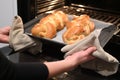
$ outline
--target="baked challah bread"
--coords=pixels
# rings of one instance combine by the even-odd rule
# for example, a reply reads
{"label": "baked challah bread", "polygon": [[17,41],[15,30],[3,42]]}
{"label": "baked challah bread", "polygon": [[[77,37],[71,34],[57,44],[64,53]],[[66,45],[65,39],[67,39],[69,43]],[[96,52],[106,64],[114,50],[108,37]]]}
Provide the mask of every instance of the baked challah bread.
{"label": "baked challah bread", "polygon": [[39,23],[38,23],[34,26],[33,27],[31,31],[32,35],[40,37],[43,37],[53,39],[51,38],[55,37],[57,31],[62,30],[63,29],[65,25],[68,20],[68,16],[62,11],[53,11],[55,12],[51,13],[45,17],[40,20]]}
{"label": "baked challah bread", "polygon": [[56,18],[56,21],[58,21],[57,25],[58,23],[57,27],[57,30],[62,30],[65,26],[66,24],[69,20],[67,14],[63,13],[65,12],[60,11],[57,11],[53,12],[53,14]]}
{"label": "baked challah bread", "polygon": [[68,29],[64,32],[62,37],[64,42],[67,44],[71,44],[77,41],[82,39],[86,36],[90,34],[94,29],[94,27],[95,27],[93,22],[91,21],[89,16],[85,14],[79,16],[75,16],[72,21],[67,22],[66,26],[67,28]]}
{"label": "baked challah bread", "polygon": [[43,24],[36,23],[38,24],[34,24],[36,25],[32,28],[31,33],[32,31],[32,35],[39,37],[52,38],[56,36],[56,29],[51,23],[47,22]]}

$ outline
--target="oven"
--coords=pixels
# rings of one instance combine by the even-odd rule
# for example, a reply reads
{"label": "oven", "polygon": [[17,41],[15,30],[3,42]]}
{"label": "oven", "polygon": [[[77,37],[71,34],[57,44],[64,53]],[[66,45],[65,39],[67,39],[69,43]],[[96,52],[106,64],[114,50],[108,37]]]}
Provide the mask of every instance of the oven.
{"label": "oven", "polygon": [[[19,14],[22,18],[24,23],[25,29],[25,31],[29,31],[30,29],[28,25],[33,24],[31,23],[37,20],[38,20],[39,16],[41,16],[51,11],[58,10],[64,11],[66,13],[70,15],[77,15],[86,14],[90,16],[91,18],[108,23],[112,23],[113,25],[117,26],[118,29],[120,28],[120,7],[119,9],[120,0],[17,0],[18,2],[18,16]],[[62,45],[58,43],[49,42],[45,40],[41,40],[43,41],[43,53],[36,55],[32,55],[30,54],[26,51],[16,53],[18,62],[31,62],[46,61],[44,60],[50,61],[63,59],[64,53],[63,53],[59,50],[65,45]],[[50,80],[120,80],[120,68],[117,73],[113,75],[105,77],[98,74],[93,71],[85,69],[80,69],[76,68],[75,70],[71,71],[66,74],[66,73],[60,75]],[[120,49],[120,34],[119,30],[118,30],[113,36],[106,45],[105,44],[104,50],[109,53],[115,57],[120,61],[120,53],[119,55]],[[12,50],[8,47],[10,46],[8,46],[1,49],[3,53],[8,53]]]}
{"label": "oven", "polygon": [[99,1],[95,0],[51,0],[53,1],[49,0],[25,0],[27,1],[22,0],[18,0],[18,15],[20,15],[23,19],[24,23],[25,23],[36,17],[41,14],[52,10],[60,10],[64,11],[68,14],[73,14],[77,15],[84,14],[84,13],[89,15],[90,17],[100,20],[107,22],[113,23],[114,24],[118,26],[119,26],[120,18],[119,20],[120,16],[119,17],[120,12],[119,5],[120,1],[119,0],[113,1],[115,0],[104,0],[106,1],[102,0]]}

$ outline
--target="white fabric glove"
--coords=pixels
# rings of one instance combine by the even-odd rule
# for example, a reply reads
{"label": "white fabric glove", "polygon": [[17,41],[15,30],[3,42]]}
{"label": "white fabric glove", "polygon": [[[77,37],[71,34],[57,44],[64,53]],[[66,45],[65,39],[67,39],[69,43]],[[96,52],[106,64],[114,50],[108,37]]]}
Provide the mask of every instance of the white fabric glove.
{"label": "white fabric glove", "polygon": [[119,61],[114,57],[108,53],[104,51],[102,47],[101,48],[100,43],[98,37],[101,31],[102,30],[94,30],[92,33],[85,38],[73,44],[64,46],[61,50],[63,52],[67,52],[64,57],[65,57],[74,53],[85,49],[91,46],[96,46],[97,50],[92,54],[93,56],[97,57],[97,58],[93,60],[86,63],[81,64],[81,67],[89,69],[91,69],[104,76],[108,76],[113,74],[117,72],[119,64]]}
{"label": "white fabric glove", "polygon": [[31,37],[24,33],[24,28],[22,20],[20,16],[15,16],[13,21],[9,35],[9,44],[12,49],[17,52],[18,51],[22,51],[26,50],[33,54],[37,54],[37,53],[41,52],[42,48],[42,43],[38,40]]}

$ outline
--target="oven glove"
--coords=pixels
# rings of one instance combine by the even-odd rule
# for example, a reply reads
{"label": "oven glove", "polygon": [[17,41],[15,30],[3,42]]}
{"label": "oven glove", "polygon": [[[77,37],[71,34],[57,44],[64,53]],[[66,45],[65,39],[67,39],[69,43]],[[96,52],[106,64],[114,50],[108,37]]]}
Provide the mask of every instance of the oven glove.
{"label": "oven glove", "polygon": [[15,52],[20,51],[24,51],[25,50],[35,55],[36,54],[42,51],[42,43],[38,40],[34,39],[26,34],[24,33],[24,29],[23,22],[20,16],[15,16],[12,24],[11,29],[9,35],[10,33],[9,38],[9,44],[10,46]]}
{"label": "oven glove", "polygon": [[119,63],[119,61],[114,57],[108,53],[104,51],[102,47],[100,45],[98,37],[100,32],[102,31],[100,30],[94,30],[92,33],[85,38],[80,41],[77,42],[73,44],[64,46],[61,50],[62,52],[66,52],[64,56],[65,57],[74,53],[78,51],[83,50],[91,46],[96,46],[97,50],[95,52],[94,51],[92,55],[96,57],[95,59],[85,63],[81,64],[81,67],[88,69],[94,70],[96,72],[104,76],[108,76],[116,73],[118,69]]}

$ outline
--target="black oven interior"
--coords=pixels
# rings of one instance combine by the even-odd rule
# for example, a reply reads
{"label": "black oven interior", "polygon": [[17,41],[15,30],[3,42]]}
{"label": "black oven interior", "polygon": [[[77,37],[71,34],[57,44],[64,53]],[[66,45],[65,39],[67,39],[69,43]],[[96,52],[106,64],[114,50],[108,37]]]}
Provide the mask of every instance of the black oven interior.
{"label": "black oven interior", "polygon": [[[87,14],[92,18],[102,21],[106,22],[111,23],[118,27],[119,30],[120,24],[120,10],[119,5],[120,1],[118,0],[51,0],[53,1],[49,0],[18,0],[18,15],[20,15],[23,19],[24,23],[26,23],[30,21],[35,18],[36,18],[40,15],[45,13],[49,11],[56,10],[61,10],[68,14],[77,15],[83,14]],[[111,45],[107,45],[105,46],[105,50],[111,53],[111,52],[118,51],[116,52],[114,53],[115,56],[115,53],[118,54],[118,53],[120,50],[119,51],[119,47],[114,48],[116,49],[111,48],[113,47],[113,44],[117,46],[119,46],[120,42],[120,33],[118,29],[118,32],[114,33],[117,34],[108,42],[112,44]],[[109,49],[110,48],[112,49]]]}
{"label": "black oven interior", "polygon": [[64,11],[68,14],[74,14],[79,15],[85,13],[89,15],[93,18],[106,21],[106,22],[110,22],[116,24],[117,26],[120,21],[119,17],[120,19],[119,13],[120,15],[120,10],[119,5],[120,1],[118,0],[98,0],[100,1],[96,0],[51,0],[53,1],[49,0],[18,0],[18,15],[20,15],[23,19],[24,23],[25,23],[36,17],[42,13],[43,13],[53,10],[60,10]]}
{"label": "black oven interior", "polygon": [[83,5],[89,7],[103,10],[108,11],[119,13],[120,9],[119,10],[119,5],[120,1],[118,0],[98,0],[100,1],[96,0],[71,0],[71,3],[74,4]]}

